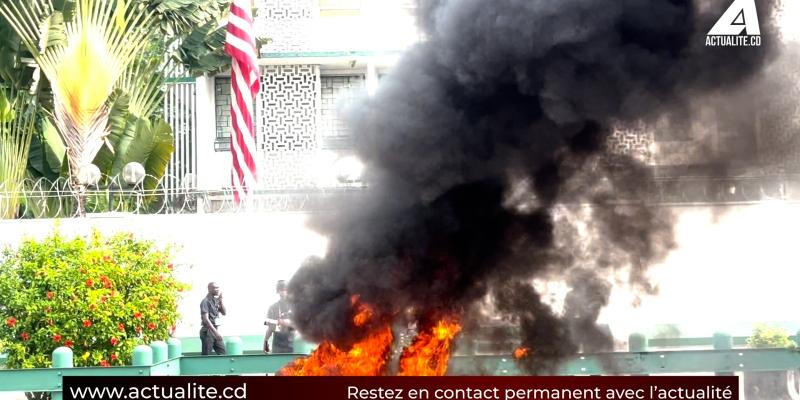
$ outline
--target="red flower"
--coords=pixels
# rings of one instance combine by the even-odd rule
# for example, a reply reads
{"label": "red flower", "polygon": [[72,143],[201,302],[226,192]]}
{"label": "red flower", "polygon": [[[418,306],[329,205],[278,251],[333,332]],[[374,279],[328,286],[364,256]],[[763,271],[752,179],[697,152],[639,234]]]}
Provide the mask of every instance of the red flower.
{"label": "red flower", "polygon": [[147,326],[149,330],[153,330],[158,326],[155,323],[151,322],[150,321]]}
{"label": "red flower", "polygon": [[173,265],[174,264],[170,263],[167,265],[167,269],[169,270],[173,270]]}
{"label": "red flower", "polygon": [[105,303],[107,301],[108,297],[107,295],[102,295],[100,299],[101,303]]}
{"label": "red flower", "polygon": [[112,361],[116,361],[118,357],[117,357],[116,353],[112,354],[111,354],[110,358]]}
{"label": "red flower", "polygon": [[156,265],[160,266],[162,264],[162,260],[161,259],[157,259],[155,262]]}
{"label": "red flower", "polygon": [[59,342],[60,342],[62,338],[61,335],[57,334],[56,334],[52,336],[53,341],[58,343]]}
{"label": "red flower", "polygon": [[66,340],[64,343],[65,346],[72,348],[74,344],[75,343],[71,340]]}
{"label": "red flower", "polygon": [[13,317],[9,317],[6,321],[6,325],[11,328],[13,328],[17,323],[17,319]]}
{"label": "red flower", "polygon": [[87,279],[85,283],[87,287],[92,287],[94,285],[94,281],[90,278],[88,279]]}
{"label": "red flower", "polygon": [[108,255],[104,255],[103,258],[104,261],[109,262],[111,259],[112,258]]}
{"label": "red flower", "polygon": [[118,324],[118,328],[120,331],[124,331],[125,329],[125,325],[121,323]]}
{"label": "red flower", "polygon": [[25,341],[29,340],[30,335],[26,332],[22,332],[20,336],[21,337],[23,341]]}
{"label": "red flower", "polygon": [[109,367],[110,365],[107,360],[103,359],[104,360],[101,360],[99,364],[101,365],[99,366],[105,367]]}
{"label": "red flower", "polygon": [[140,327],[136,327],[136,331],[137,333],[141,333],[142,332],[142,328]]}
{"label": "red flower", "polygon": [[110,340],[110,342],[112,346],[116,346],[118,344],[119,340],[117,338],[113,337]]}
{"label": "red flower", "polygon": [[89,320],[83,320],[83,325],[86,329],[87,328],[92,326],[92,322]]}
{"label": "red flower", "polygon": [[142,317],[142,314],[140,312],[136,312],[135,314],[134,312],[134,318],[139,319],[143,318]]}
{"label": "red flower", "polygon": [[54,296],[54,292],[50,291],[47,292],[47,297],[48,299],[52,299]]}

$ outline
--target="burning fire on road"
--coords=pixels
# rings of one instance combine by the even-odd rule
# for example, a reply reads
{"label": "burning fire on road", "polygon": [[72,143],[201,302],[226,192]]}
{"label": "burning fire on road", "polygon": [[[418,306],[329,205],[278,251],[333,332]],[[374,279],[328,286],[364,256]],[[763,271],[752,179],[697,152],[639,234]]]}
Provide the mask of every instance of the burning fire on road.
{"label": "burning fire on road", "polygon": [[[380,325],[375,328],[363,339],[355,343],[347,350],[341,349],[331,342],[324,342],[308,357],[297,360],[279,371],[278,375],[287,376],[372,376],[384,374],[387,370],[387,365],[394,340],[391,328],[387,325]],[[421,376],[443,376],[447,370],[447,365],[450,355],[453,341],[461,328],[455,317],[449,317],[439,321],[433,326],[420,333],[409,347],[405,348],[399,361],[400,367],[398,375]],[[359,301],[357,296],[353,296],[351,300],[352,306],[357,310],[352,322],[357,326],[363,326],[370,322],[374,315],[372,307]]]}

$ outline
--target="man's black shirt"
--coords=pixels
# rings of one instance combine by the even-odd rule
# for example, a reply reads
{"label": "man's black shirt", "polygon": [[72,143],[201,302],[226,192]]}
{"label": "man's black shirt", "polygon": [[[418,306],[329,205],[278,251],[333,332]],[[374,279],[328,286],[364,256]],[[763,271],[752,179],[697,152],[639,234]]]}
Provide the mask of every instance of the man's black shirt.
{"label": "man's black shirt", "polygon": [[209,321],[215,326],[218,326],[216,321],[219,315],[219,300],[215,298],[210,294],[202,300],[200,305],[201,315],[201,324],[205,327],[205,322],[202,317],[202,314],[207,313]]}

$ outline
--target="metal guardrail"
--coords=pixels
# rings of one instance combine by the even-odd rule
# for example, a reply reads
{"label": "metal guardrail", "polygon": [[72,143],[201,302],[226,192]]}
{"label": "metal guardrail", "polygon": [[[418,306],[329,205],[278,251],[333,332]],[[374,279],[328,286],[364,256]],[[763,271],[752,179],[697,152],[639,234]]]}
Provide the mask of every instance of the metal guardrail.
{"label": "metal guardrail", "polygon": [[[747,349],[743,350],[704,350],[627,353],[610,353],[578,355],[564,361],[557,374],[563,375],[677,374],[752,371],[775,371],[794,370],[800,368],[800,352],[784,349]],[[189,376],[267,374],[273,373],[303,354],[263,355],[247,355],[235,354],[223,356],[179,356],[153,362],[147,365],[102,368],[98,367],[9,370],[0,370],[0,391],[40,392],[44,391],[59,393],[63,376]],[[512,356],[455,356],[451,359],[449,373],[453,375],[486,375],[509,376],[522,374]]]}
{"label": "metal guardrail", "polygon": [[[14,370],[0,370],[0,391],[25,392],[52,392],[55,400],[59,400],[63,376],[187,376],[265,374],[275,373],[285,365],[304,354],[245,354],[245,344],[253,341],[230,336],[226,341],[230,354],[223,356],[192,356],[183,351],[182,340],[171,339],[167,342],[155,342],[148,346],[140,345],[134,349],[132,366],[102,368],[98,367],[72,368],[72,351],[63,346],[53,352],[53,368]],[[800,351],[793,349],[732,349],[733,337],[720,333],[711,338],[703,338],[712,342],[715,348],[700,350],[664,350],[650,351],[642,335],[634,334],[629,339],[630,351],[592,354],[579,354],[568,358],[561,363],[557,373],[561,375],[590,375],[727,373],[755,371],[790,371],[800,369]],[[453,355],[447,372],[452,375],[522,375],[512,355]]]}

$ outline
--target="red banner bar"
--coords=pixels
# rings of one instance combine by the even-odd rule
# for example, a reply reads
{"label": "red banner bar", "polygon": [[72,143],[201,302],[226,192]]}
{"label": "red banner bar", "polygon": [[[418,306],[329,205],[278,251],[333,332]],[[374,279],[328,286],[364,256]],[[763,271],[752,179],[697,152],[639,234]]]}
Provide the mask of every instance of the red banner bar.
{"label": "red banner bar", "polygon": [[739,382],[736,376],[598,376],[579,377],[573,376],[541,377],[350,377],[238,377],[224,376],[210,377],[64,377],[63,400],[253,400],[260,399],[383,400],[597,400],[670,400],[677,399],[722,400],[739,399]]}

